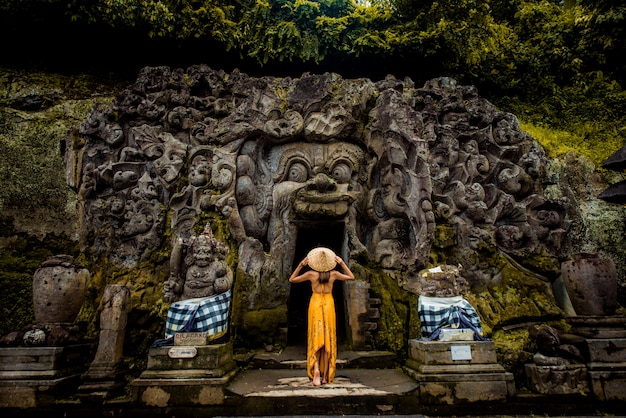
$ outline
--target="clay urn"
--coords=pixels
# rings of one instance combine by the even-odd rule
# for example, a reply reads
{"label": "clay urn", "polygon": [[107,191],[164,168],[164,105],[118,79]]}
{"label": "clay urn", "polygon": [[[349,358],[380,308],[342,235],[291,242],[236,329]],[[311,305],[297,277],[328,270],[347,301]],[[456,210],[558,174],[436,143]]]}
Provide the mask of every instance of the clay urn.
{"label": "clay urn", "polygon": [[571,259],[562,263],[561,268],[562,278],[573,307],[577,315],[594,316],[612,315],[616,309],[617,299],[617,274],[615,266],[611,259],[601,258],[597,253],[575,253]]}
{"label": "clay urn", "polygon": [[68,255],[56,255],[45,260],[35,272],[33,278],[33,297],[35,321],[39,324],[52,323],[72,323],[76,318],[83,304],[90,275],[89,271],[83,267],[75,263],[73,257]]}

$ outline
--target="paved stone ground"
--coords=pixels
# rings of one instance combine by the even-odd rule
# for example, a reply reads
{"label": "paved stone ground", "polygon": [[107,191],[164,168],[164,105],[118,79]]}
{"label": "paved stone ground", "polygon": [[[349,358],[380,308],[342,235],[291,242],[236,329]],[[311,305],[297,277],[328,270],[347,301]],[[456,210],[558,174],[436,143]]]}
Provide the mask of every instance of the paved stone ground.
{"label": "paved stone ground", "polygon": [[235,394],[245,397],[280,397],[299,396],[321,398],[344,396],[358,397],[364,396],[406,395],[414,391],[418,386],[402,372],[392,369],[348,369],[338,370],[333,383],[320,386],[314,386],[303,368],[297,371],[286,369],[272,369],[270,370],[253,370],[245,371],[231,384],[227,386],[228,390]]}

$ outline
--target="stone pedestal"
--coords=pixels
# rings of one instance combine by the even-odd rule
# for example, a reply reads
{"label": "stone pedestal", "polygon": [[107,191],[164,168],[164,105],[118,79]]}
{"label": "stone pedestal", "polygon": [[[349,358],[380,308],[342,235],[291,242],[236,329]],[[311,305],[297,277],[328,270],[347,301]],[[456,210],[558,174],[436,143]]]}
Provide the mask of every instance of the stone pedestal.
{"label": "stone pedestal", "polygon": [[588,339],[609,339],[618,338],[616,339],[626,338],[626,317],[622,316],[613,315],[611,316],[578,316],[568,317],[567,321],[571,326],[570,333],[581,336]]}
{"label": "stone pedestal", "polygon": [[552,395],[589,394],[589,389],[587,367],[581,364],[570,364],[547,366],[532,364],[526,364],[525,368],[527,380],[530,388],[537,393]]}
{"label": "stone pedestal", "polygon": [[224,387],[236,374],[236,365],[232,355],[233,351],[231,343],[200,346],[180,346],[151,348],[149,352],[147,368],[140,377],[131,383],[131,392],[134,401],[147,406],[155,406],[159,407],[193,405],[219,405],[223,403],[225,398]]}
{"label": "stone pedestal", "polygon": [[602,401],[617,400],[622,401],[626,401],[626,338],[614,338],[612,339],[587,339],[590,361],[587,366],[589,371],[589,378],[592,391],[597,398]]}
{"label": "stone pedestal", "polygon": [[455,404],[488,401],[504,401],[509,397],[515,394],[515,387],[513,375],[505,371],[503,367],[497,363],[494,343],[490,341],[464,341],[450,342],[409,340],[409,358],[406,363],[405,372],[418,382],[420,403],[429,404]]}
{"label": "stone pedestal", "polygon": [[585,338],[587,345],[587,366],[590,389],[596,398],[602,401],[609,400],[626,400],[626,316],[610,315],[600,316],[577,316],[567,318],[567,322],[571,325],[571,333]]}
{"label": "stone pedestal", "polygon": [[0,348],[0,407],[7,407],[26,408],[43,406],[52,403],[57,397],[74,392],[80,381],[80,376],[87,367],[87,361],[91,358],[92,348],[90,344],[78,344],[62,347],[16,347]]}

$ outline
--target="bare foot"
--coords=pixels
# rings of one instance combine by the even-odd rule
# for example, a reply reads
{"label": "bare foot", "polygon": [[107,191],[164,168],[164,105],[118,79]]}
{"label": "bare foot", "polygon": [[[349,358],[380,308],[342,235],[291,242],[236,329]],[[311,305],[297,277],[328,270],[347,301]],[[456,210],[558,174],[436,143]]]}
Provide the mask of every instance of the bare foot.
{"label": "bare foot", "polygon": [[321,385],[320,378],[320,374],[319,370],[315,370],[314,372],[313,383],[314,386],[319,386]]}

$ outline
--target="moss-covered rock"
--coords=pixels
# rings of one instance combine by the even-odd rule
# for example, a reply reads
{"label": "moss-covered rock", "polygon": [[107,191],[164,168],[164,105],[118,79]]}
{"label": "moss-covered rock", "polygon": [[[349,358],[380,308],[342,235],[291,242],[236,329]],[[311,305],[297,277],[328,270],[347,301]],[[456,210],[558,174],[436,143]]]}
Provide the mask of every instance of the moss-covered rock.
{"label": "moss-covered rock", "polygon": [[597,168],[591,160],[581,155],[573,153],[569,153],[562,157],[552,160],[552,171],[557,182],[546,190],[554,197],[564,196],[571,202],[567,214],[572,223],[568,236],[571,245],[570,253],[585,252],[598,253],[601,257],[610,258],[615,263],[618,276],[618,302],[624,304],[626,300],[626,229],[626,206],[610,203],[596,198],[600,193],[606,189],[607,185],[615,183],[623,179],[623,174]]}
{"label": "moss-covered rock", "polygon": [[361,269],[357,267],[356,271],[362,270],[361,274],[365,276],[370,284],[370,293],[380,299],[380,318],[377,329],[374,334],[375,348],[389,350],[397,353],[401,358],[406,349],[408,340],[416,338],[420,335],[419,328],[419,320],[417,306],[417,295],[405,291],[399,286],[397,281],[388,275],[382,270],[369,266]]}
{"label": "moss-covered rock", "polygon": [[287,315],[287,306],[280,306],[272,309],[263,309],[248,311],[242,314],[242,322],[239,328],[245,336],[245,340],[241,340],[241,336],[236,335],[234,336],[238,346],[252,348],[258,347],[276,341],[277,330],[285,326],[285,319]]}
{"label": "moss-covered rock", "polygon": [[11,70],[0,68],[0,148],[3,157],[0,161],[0,209],[4,215],[11,216],[17,230],[41,237],[49,233],[64,234],[70,237],[76,235],[76,195],[67,185],[65,178],[64,151],[66,138],[71,127],[81,123],[97,103],[108,103],[121,86],[115,82],[84,76],[71,76]]}

